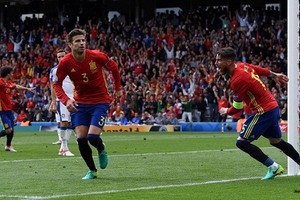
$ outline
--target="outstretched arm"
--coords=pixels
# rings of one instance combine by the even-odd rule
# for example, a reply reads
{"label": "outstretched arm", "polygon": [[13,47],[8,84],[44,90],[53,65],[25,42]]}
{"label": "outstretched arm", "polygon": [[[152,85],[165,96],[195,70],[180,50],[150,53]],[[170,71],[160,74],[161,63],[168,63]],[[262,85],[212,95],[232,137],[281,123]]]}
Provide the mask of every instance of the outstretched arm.
{"label": "outstretched arm", "polygon": [[260,66],[252,65],[250,65],[256,72],[259,76],[266,76],[272,78],[275,82],[280,83],[286,84],[287,83],[289,79],[288,78],[285,74],[279,73],[274,72],[268,69],[269,68],[264,68]]}
{"label": "outstretched arm", "polygon": [[16,89],[20,89],[27,90],[33,93],[35,92],[35,87],[33,88],[24,87],[24,86],[16,84]]}
{"label": "outstretched arm", "polygon": [[275,82],[279,83],[288,84],[286,83],[290,80],[289,79],[285,74],[280,73],[276,73],[272,71],[270,71],[269,77],[273,79],[274,81],[275,79]]}

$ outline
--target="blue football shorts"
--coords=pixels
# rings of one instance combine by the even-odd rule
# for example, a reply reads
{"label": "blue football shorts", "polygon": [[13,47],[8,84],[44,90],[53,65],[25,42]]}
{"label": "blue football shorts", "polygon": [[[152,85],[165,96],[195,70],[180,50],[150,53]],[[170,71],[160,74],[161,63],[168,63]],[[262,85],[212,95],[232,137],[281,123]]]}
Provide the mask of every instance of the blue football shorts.
{"label": "blue football shorts", "polygon": [[14,121],[15,119],[13,111],[0,111],[0,116],[4,129],[13,128],[14,126]]}
{"label": "blue football shorts", "polygon": [[282,137],[281,130],[279,124],[280,117],[279,113],[279,109],[278,107],[271,110],[261,114],[257,113],[252,115],[247,119],[242,128],[239,136],[249,141],[257,140],[260,136],[263,136],[267,138],[280,138]]}
{"label": "blue football shorts", "polygon": [[107,115],[108,114],[109,104],[78,104],[78,106],[76,106],[77,110],[77,112],[71,113],[71,117],[72,127],[74,128],[81,125],[88,126],[93,125],[98,127],[102,129],[105,124],[105,122]]}

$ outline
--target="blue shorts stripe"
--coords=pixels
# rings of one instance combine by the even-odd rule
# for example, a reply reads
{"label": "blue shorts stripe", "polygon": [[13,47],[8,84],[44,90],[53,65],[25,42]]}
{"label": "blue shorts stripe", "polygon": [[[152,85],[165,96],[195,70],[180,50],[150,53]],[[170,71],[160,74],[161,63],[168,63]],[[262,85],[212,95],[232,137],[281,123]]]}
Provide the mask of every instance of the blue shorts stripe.
{"label": "blue shorts stripe", "polygon": [[259,119],[260,115],[261,114],[255,114],[252,121],[250,123],[247,129],[246,130],[245,135],[244,133],[244,138],[247,139],[249,138],[253,130],[253,129],[257,123]]}
{"label": "blue shorts stripe", "polygon": [[242,130],[240,133],[240,137],[244,138],[249,141],[257,140],[260,136],[263,136],[267,138],[279,138],[283,135],[281,135],[281,131],[278,123],[279,117],[279,109],[278,107],[269,111],[261,113],[256,113],[255,115],[251,115],[246,121],[243,126]]}

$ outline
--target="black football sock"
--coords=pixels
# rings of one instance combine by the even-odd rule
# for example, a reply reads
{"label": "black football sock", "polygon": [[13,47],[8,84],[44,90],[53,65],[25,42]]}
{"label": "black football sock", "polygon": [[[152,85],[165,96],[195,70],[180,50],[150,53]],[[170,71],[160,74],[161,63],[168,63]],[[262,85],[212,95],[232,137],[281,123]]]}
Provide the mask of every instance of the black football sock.
{"label": "black football sock", "polygon": [[300,156],[299,154],[290,143],[288,143],[283,140],[282,139],[279,143],[275,144],[271,144],[271,145],[276,147],[281,150],[288,156],[292,159],[299,165],[300,165]]}
{"label": "black football sock", "polygon": [[102,140],[100,136],[98,135],[89,133],[87,138],[88,138],[89,143],[97,149],[100,154],[104,149],[104,145]]}
{"label": "black football sock", "polygon": [[236,142],[236,146],[243,151],[247,153],[253,158],[265,165],[269,165],[269,163],[265,163],[266,159],[267,161],[269,157],[263,153],[261,149],[258,147],[246,141],[243,141],[239,140]]}
{"label": "black football sock", "polygon": [[7,135],[5,130],[2,130],[0,133],[0,137],[6,136]]}
{"label": "black football sock", "polygon": [[7,146],[11,146],[11,143],[14,135],[14,131],[10,132],[12,133],[7,134],[7,140],[6,144]]}
{"label": "black football sock", "polygon": [[86,164],[91,171],[97,171],[92,155],[92,151],[88,143],[88,140],[85,138],[77,138],[78,145],[80,153],[82,157],[86,163]]}

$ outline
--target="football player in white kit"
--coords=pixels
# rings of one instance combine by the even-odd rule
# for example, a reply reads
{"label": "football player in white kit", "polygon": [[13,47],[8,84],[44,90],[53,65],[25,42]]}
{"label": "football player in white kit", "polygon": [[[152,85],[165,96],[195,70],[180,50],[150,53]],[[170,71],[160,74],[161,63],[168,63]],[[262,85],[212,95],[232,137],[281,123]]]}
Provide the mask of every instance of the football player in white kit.
{"label": "football player in white kit", "polygon": [[[51,112],[55,112],[56,118],[58,125],[57,133],[58,133],[59,141],[56,142],[52,144],[59,144],[60,140],[61,145],[59,150],[58,155],[69,156],[74,156],[74,154],[70,152],[69,148],[68,147],[68,142],[72,133],[73,130],[71,126],[71,118],[70,113],[66,107],[66,106],[61,103],[57,98],[54,91],[53,86],[53,82],[57,80],[56,72],[57,70],[58,64],[52,68],[50,72],[51,94],[51,99],[50,110]],[[73,84],[69,77],[68,76],[64,79],[63,84],[63,88],[69,98],[73,98],[74,85]],[[66,53],[64,50],[61,49],[57,51],[57,58],[58,62],[64,57]]]}

